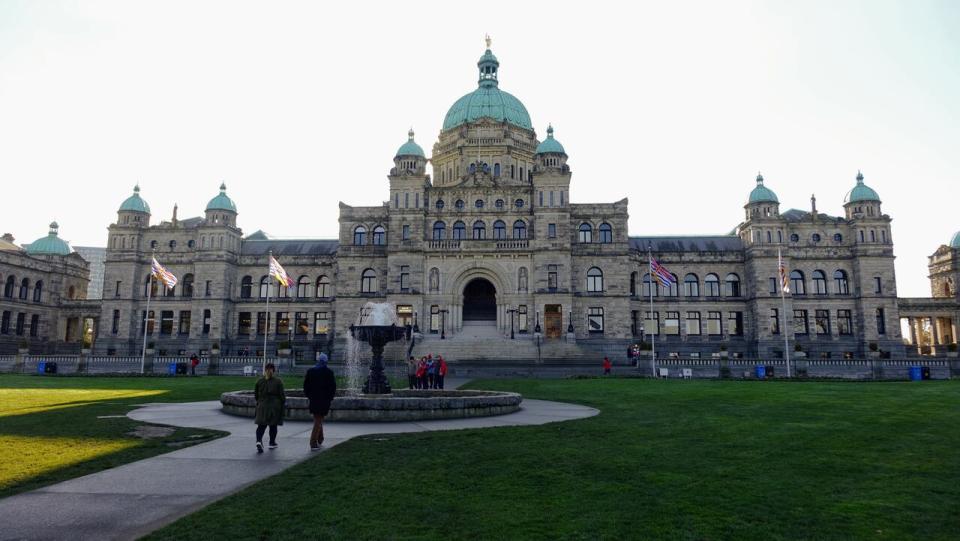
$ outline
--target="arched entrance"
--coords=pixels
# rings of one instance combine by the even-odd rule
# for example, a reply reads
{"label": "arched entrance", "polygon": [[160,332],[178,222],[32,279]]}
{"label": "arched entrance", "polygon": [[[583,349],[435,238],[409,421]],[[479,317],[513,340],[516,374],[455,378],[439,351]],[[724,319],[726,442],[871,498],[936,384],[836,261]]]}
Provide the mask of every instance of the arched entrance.
{"label": "arched entrance", "polygon": [[488,280],[484,278],[474,278],[465,287],[463,293],[463,321],[490,322],[495,324],[497,317],[496,290],[493,284]]}

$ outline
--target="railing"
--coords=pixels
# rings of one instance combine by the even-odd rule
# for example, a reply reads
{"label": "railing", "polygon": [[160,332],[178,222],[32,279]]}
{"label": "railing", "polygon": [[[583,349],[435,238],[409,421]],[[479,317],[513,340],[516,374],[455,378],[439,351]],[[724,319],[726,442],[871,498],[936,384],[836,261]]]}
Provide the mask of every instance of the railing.
{"label": "railing", "polygon": [[428,250],[449,251],[494,251],[517,250],[526,250],[530,248],[530,243],[529,239],[446,239],[442,240],[429,240],[427,246]]}

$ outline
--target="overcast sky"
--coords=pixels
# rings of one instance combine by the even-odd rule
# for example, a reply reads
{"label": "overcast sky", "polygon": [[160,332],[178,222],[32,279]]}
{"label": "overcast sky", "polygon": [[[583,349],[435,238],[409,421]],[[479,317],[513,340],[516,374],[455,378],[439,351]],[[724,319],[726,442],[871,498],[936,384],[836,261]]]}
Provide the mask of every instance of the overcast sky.
{"label": "overcast sky", "polygon": [[549,122],[571,157],[573,202],[608,202],[630,198],[630,234],[724,234],[738,224],[758,169],[781,200],[781,209],[808,208],[815,192],[820,213],[842,215],[842,199],[860,168],[892,217],[900,296],[927,296],[926,257],[960,228],[958,173],[960,169],[960,2],[591,2],[373,3],[365,2],[43,2],[0,0],[0,228],[24,244],[44,235],[51,219],[60,222],[61,236],[76,245],[106,245],[106,228],[137,181],[157,220],[168,219],[176,202],[181,218],[200,215],[222,180],[239,208],[239,224],[247,234],[260,228],[277,237],[337,237],[338,202],[372,206],[388,198],[387,172],[411,125],[429,155],[449,105],[476,86],[476,64],[488,32],[501,65],[500,86],[524,102],[541,139]]}

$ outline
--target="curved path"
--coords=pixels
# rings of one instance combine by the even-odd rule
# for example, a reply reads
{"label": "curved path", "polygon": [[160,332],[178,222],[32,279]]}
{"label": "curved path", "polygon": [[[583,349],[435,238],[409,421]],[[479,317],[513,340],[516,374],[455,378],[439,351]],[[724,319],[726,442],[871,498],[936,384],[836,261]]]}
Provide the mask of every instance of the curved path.
{"label": "curved path", "polygon": [[[127,414],[133,419],[149,423],[213,429],[229,432],[229,436],[0,500],[0,539],[135,539],[264,478],[274,475],[309,457],[319,455],[308,450],[308,441],[312,424],[307,422],[287,422],[280,428],[278,449],[256,454],[254,443],[254,426],[250,419],[222,414],[219,401],[188,403],[148,404]],[[508,426],[538,425],[593,416],[600,412],[596,409],[563,403],[524,399],[518,412],[494,417],[390,423],[330,423],[325,425],[324,450],[356,436],[379,433],[398,433]]]}

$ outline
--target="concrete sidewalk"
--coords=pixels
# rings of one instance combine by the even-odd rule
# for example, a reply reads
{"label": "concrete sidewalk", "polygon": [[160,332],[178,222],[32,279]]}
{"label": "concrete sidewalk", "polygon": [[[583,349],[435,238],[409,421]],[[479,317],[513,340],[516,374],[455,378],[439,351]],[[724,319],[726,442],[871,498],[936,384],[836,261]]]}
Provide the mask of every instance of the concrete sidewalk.
{"label": "concrete sidewalk", "polygon": [[[323,454],[309,451],[308,441],[312,424],[305,422],[288,422],[279,428],[278,449],[255,453],[253,420],[223,414],[217,401],[192,403],[150,404],[129,413],[130,418],[150,423],[221,430],[231,433],[226,437],[0,500],[0,539],[65,539],[78,540],[135,539],[264,478],[274,475],[303,460]],[[520,411],[503,416],[401,423],[325,423],[324,450],[359,435],[543,424],[589,417],[599,413],[597,409],[562,403],[524,399]]]}

